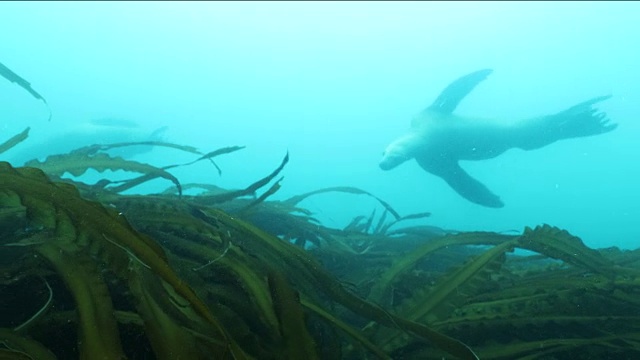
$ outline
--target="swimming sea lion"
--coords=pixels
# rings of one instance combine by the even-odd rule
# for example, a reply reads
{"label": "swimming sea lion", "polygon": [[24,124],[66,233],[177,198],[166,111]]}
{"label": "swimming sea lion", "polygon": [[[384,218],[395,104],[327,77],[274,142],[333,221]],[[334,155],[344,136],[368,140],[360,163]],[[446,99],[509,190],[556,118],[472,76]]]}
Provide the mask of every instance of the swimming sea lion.
{"label": "swimming sea lion", "polygon": [[409,131],[388,145],[379,164],[381,169],[389,170],[414,157],[420,166],[426,171],[442,178],[460,195],[470,201],[483,206],[498,208],[504,206],[503,202],[484,185],[464,171],[458,164],[458,160],[481,160],[493,158],[512,148],[531,150],[541,148],[558,140],[602,134],[614,130],[618,125],[610,124],[606,114],[595,110],[592,105],[609,98],[610,95],[596,97],[555,114],[527,119],[515,123],[458,116],[452,113],[461,100],[477,85],[491,73],[492,69],[483,69],[464,76],[449,84],[430,106],[413,118]]}
{"label": "swimming sea lion", "polygon": [[[135,122],[126,119],[110,118],[100,118],[74,124],[64,131],[36,142],[26,142],[25,146],[17,146],[8,151],[7,159],[13,166],[21,166],[29,160],[36,159],[43,161],[50,155],[64,154],[82,147],[97,144],[106,144],[147,141],[163,141],[164,133],[167,129],[167,126],[152,130],[141,127]],[[112,156],[117,156],[128,158],[150,151],[154,147],[151,145],[137,145],[111,149],[106,152]]]}

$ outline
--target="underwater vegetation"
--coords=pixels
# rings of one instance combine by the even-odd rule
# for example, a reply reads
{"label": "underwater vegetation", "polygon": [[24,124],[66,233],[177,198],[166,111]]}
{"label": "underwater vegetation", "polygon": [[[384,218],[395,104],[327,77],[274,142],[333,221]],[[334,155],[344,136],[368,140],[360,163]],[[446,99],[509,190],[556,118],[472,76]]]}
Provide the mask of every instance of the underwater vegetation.
{"label": "underwater vegetation", "polygon": [[[109,155],[106,150],[143,143],[93,144],[65,154],[52,154],[44,161],[33,160],[18,168],[0,161],[0,359],[515,359],[630,359],[640,357],[640,252],[590,248],[568,231],[544,224],[513,234],[489,232],[460,232],[431,226],[403,224],[431,216],[427,213],[400,215],[390,204],[361,189],[350,187],[324,188],[280,201],[269,198],[280,189],[289,153],[271,173],[244,188],[229,191],[210,184],[183,184],[170,170],[205,160],[218,169],[213,159],[244,149],[240,145],[202,152],[193,147],[157,141],[144,143],[193,154],[194,161],[161,167]],[[357,217],[343,229],[328,228],[315,219],[310,211],[299,205],[304,199],[330,191],[376,198],[383,213]],[[77,179],[89,169],[100,172],[121,170],[134,174],[130,179],[116,181],[105,178],[91,185]],[[159,194],[129,195],[123,193],[151,180],[167,181],[167,190]],[[0,144],[0,154],[28,139],[28,128]]]}
{"label": "underwater vegetation", "polygon": [[25,79],[20,76],[14,72],[6,66],[0,62],[0,76],[24,89],[26,91],[33,97],[38,100],[42,100],[48,108],[49,112],[48,121],[51,121],[52,113],[45,98],[44,98],[37,92],[32,88],[30,83]]}

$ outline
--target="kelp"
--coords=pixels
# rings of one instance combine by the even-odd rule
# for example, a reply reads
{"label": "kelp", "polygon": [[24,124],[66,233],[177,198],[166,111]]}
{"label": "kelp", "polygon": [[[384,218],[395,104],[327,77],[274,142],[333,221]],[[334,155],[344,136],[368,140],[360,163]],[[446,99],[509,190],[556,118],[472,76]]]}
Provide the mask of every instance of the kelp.
{"label": "kelp", "polygon": [[[565,359],[609,352],[626,359],[640,356],[640,327],[634,316],[640,309],[639,253],[611,249],[589,249],[576,235],[546,224],[514,234],[446,230],[427,224],[400,227],[406,220],[425,220],[429,212],[401,216],[388,203],[361,189],[346,186],[321,189],[280,201],[271,198],[281,188],[288,152],[275,170],[241,190],[225,190],[210,184],[186,184],[181,190],[204,190],[200,195],[182,195],[179,183],[165,193],[150,195],[124,195],[120,192],[155,178],[158,171],[205,161],[243,148],[227,147],[204,154],[191,147],[168,145],[200,156],[192,162],[162,167],[124,163],[103,153],[110,145],[96,146],[36,164],[43,170],[0,163],[0,221],[3,249],[12,257],[0,260],[0,278],[19,283],[42,277],[42,297],[11,326],[13,330],[0,331],[0,358],[92,358],[104,355],[111,358],[268,359],[293,358],[425,358],[497,359],[554,357]],[[335,191],[373,196],[384,210],[373,209],[341,230],[326,227],[298,204],[308,196]],[[107,178],[93,186],[61,180],[62,172],[104,168],[137,169],[143,176],[118,183]],[[32,294],[20,292],[14,295],[26,301]],[[534,251],[535,255],[519,255],[518,250]],[[97,156],[100,160],[92,165],[89,160]]]}
{"label": "kelp", "polygon": [[202,152],[191,146],[183,145],[160,141],[141,141],[137,142],[127,142],[104,144],[95,144],[80,148],[75,151],[87,154],[92,154],[96,153],[100,151],[104,152],[112,149],[120,147],[137,146],[141,145],[159,147],[164,147],[176,149],[193,154],[202,155]]}
{"label": "kelp", "polygon": [[391,295],[390,293],[394,280],[402,273],[410,271],[420,260],[438,250],[446,247],[458,245],[496,245],[514,239],[516,236],[500,235],[489,232],[470,232],[466,233],[446,235],[440,238],[435,239],[409,254],[396,261],[382,276],[371,291],[371,297],[377,301],[385,304],[389,304]]}
{"label": "kelp", "polygon": [[6,66],[0,62],[0,76],[11,82],[16,84],[25,90],[36,99],[43,101],[47,107],[49,114],[48,121],[51,121],[52,113],[46,100],[37,92],[32,88],[30,83],[25,79],[20,76],[14,72]]}
{"label": "kelp", "polygon": [[[154,178],[159,177],[169,180],[174,183],[180,193],[182,192],[181,185],[177,178],[163,169],[143,163],[131,160],[127,160],[121,157],[113,157],[105,153],[100,153],[92,154],[81,151],[76,151],[69,154],[53,155],[47,157],[45,161],[40,161],[36,159],[26,162],[24,166],[39,168],[51,176],[55,176],[61,178],[65,172],[77,177],[83,175],[87,170],[92,169],[101,172],[108,170],[115,171],[120,170],[145,174],[142,182],[134,179],[136,185]],[[100,182],[100,186],[105,186],[113,182],[107,180]],[[117,191],[122,191],[127,188],[121,188]]]}
{"label": "kelp", "polygon": [[124,358],[124,354],[118,333],[116,321],[113,315],[113,308],[106,284],[100,277],[94,264],[87,258],[81,255],[73,256],[51,242],[37,247],[37,251],[51,262],[57,273],[61,275],[74,297],[80,321],[79,328],[79,355],[81,359],[93,359],[101,357],[112,359],[119,359]]}
{"label": "kelp", "polygon": [[518,246],[530,250],[543,254],[549,257],[558,259],[574,265],[587,268],[597,272],[616,272],[612,269],[613,263],[605,258],[597,251],[587,248],[579,238],[570,234],[565,230],[554,228],[546,224],[533,229],[526,227],[523,235],[518,238]]}
{"label": "kelp", "polygon": [[218,175],[222,175],[222,171],[220,168],[212,159],[217,156],[234,152],[245,148],[245,146],[230,146],[215,150],[203,155],[199,158],[191,162],[183,164],[182,166],[186,166],[203,160],[207,160],[211,161],[218,171]]}
{"label": "kelp", "polygon": [[366,195],[373,198],[379,202],[383,207],[397,219],[400,219],[401,217],[387,202],[368,192],[364,190],[353,187],[347,186],[339,186],[337,187],[332,187],[320,189],[292,197],[284,201],[286,203],[291,205],[295,205],[310,196],[328,192],[337,192]]}
{"label": "kelp", "polygon": [[[221,175],[221,168],[213,161],[214,157],[243,149],[245,146],[233,146],[221,148],[204,154],[195,148],[190,146],[158,141],[143,141],[141,142],[129,142],[106,144],[93,144],[73,150],[66,154],[49,155],[43,162],[36,159],[28,161],[24,166],[36,167],[44,171],[49,175],[61,178],[66,172],[78,178],[91,168],[101,173],[107,170],[116,171],[122,171],[142,173],[143,175],[133,179],[114,181],[107,179],[103,179],[96,184],[96,188],[106,188],[114,183],[120,185],[108,187],[109,190],[117,193],[125,191],[156,178],[163,178],[173,182],[178,193],[182,195],[182,186],[178,179],[166,170],[181,166],[187,166],[203,160],[209,160]],[[141,145],[171,148],[201,156],[193,161],[182,164],[176,164],[158,167],[143,163],[109,155],[106,151],[119,147],[136,146]],[[7,142],[7,146],[12,146],[27,137],[24,131]]]}
{"label": "kelp", "polygon": [[289,154],[287,152],[280,165],[271,173],[265,177],[255,182],[243,189],[234,191],[230,191],[219,194],[210,195],[206,194],[194,197],[191,197],[191,201],[205,205],[211,205],[223,203],[244,196],[254,195],[256,191],[266,185],[280,173],[289,160]]}
{"label": "kelp", "polygon": [[54,354],[40,343],[26,337],[20,335],[9,329],[0,328],[0,359],[8,359],[19,360],[23,359],[28,360],[32,360],[36,359],[41,360],[55,360],[56,358]]}
{"label": "kelp", "polygon": [[[386,326],[395,327],[430,341],[450,353],[463,359],[476,359],[475,354],[467,346],[455,339],[449,337],[425,326],[398,317],[348,291],[303,250],[278,240],[250,224],[237,219],[233,220],[223,212],[213,209],[207,209],[208,214],[225,223],[230,229],[238,232],[244,240],[246,248],[251,249],[250,255],[262,259],[267,263],[284,265],[291,273],[291,281],[300,286],[312,284],[331,298],[355,313],[366,318],[372,319]],[[251,244],[246,244],[248,239],[252,239]]]}
{"label": "kelp", "polygon": [[30,130],[30,127],[27,127],[24,131],[16,135],[4,142],[4,143],[0,144],[0,155],[28,138],[28,134]]}
{"label": "kelp", "polygon": [[271,270],[267,276],[272,299],[274,305],[274,309],[279,321],[285,353],[282,354],[283,358],[296,359],[319,359],[315,346],[314,340],[308,332],[298,293],[293,290],[283,274],[276,270]]}
{"label": "kelp", "polygon": [[[94,313],[92,303],[108,306],[103,300],[87,298],[88,293],[84,293],[73,290],[88,287],[81,285],[73,285],[89,272],[85,269],[81,271],[72,271],[66,268],[71,261],[59,258],[67,252],[76,259],[87,250],[106,260],[117,275],[126,278],[128,264],[133,261],[141,264],[172,287],[176,294],[185,299],[198,315],[211,324],[228,345],[227,349],[237,357],[241,357],[242,353],[231,340],[226,339],[226,333],[207,307],[186,283],[179,279],[168,263],[164,252],[154,241],[142,234],[135,231],[127,221],[116,212],[108,209],[97,203],[81,199],[76,189],[67,184],[50,182],[41,170],[33,168],[12,169],[7,162],[0,162],[0,190],[17,194],[25,207],[29,220],[45,228],[55,232],[55,237],[35,249],[40,252],[58,269],[58,273],[71,274],[65,281],[75,294],[81,320]],[[115,352],[112,356],[119,357],[117,346],[113,341],[105,345],[99,338],[103,336],[99,331],[87,334],[83,344],[87,344],[86,351],[80,351],[89,359],[108,348]],[[95,277],[89,288],[97,286]],[[104,294],[104,287],[97,294]],[[109,316],[111,312],[106,310],[105,315]],[[81,326],[84,330],[92,326]],[[87,306],[87,311],[79,310]],[[57,251],[52,249],[58,247]]]}

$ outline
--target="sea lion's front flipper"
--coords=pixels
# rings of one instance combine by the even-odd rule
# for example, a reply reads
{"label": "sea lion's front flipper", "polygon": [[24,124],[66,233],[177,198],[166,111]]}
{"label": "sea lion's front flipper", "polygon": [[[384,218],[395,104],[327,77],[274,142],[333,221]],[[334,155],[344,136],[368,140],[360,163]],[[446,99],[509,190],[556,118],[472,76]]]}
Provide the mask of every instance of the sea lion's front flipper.
{"label": "sea lion's front flipper", "polygon": [[471,176],[459,166],[458,162],[454,160],[444,160],[434,164],[433,159],[428,160],[424,159],[416,158],[419,164],[424,170],[442,178],[461,196],[472,202],[486,207],[499,208],[505,206],[498,196],[494,194],[483,184]]}
{"label": "sea lion's front flipper", "polygon": [[461,100],[467,95],[494,70],[490,69],[483,69],[463,76],[454,81],[446,87],[432,104],[426,110],[448,114],[453,112]]}

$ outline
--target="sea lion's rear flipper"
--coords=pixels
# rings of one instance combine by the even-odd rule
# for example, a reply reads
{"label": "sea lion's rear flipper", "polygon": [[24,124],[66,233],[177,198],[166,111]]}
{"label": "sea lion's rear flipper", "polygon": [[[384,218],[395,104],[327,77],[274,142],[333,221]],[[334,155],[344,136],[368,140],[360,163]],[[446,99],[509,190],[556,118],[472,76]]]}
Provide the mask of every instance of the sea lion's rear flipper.
{"label": "sea lion's rear flipper", "polygon": [[461,77],[454,81],[445,88],[437,98],[426,110],[439,112],[440,113],[449,114],[453,112],[461,100],[466,96],[482,81],[494,70],[491,69],[485,69],[476,71]]}
{"label": "sea lion's rear flipper", "polygon": [[543,147],[559,140],[597,135],[613,131],[617,126],[617,124],[612,123],[605,112],[601,112],[596,109],[594,105],[611,97],[610,95],[596,97],[573,106],[558,113],[529,120],[527,129],[523,126],[523,135],[521,139],[518,143],[518,147],[524,150],[531,150]]}
{"label": "sea lion's rear flipper", "polygon": [[555,115],[557,130],[562,138],[570,138],[597,135],[614,130],[618,125],[610,123],[610,120],[604,112],[599,112],[592,106],[611,97],[610,95],[606,95],[593,98],[573,106]]}
{"label": "sea lion's rear flipper", "polygon": [[442,178],[444,180],[460,195],[471,202],[484,206],[494,208],[500,208],[505,206],[498,196],[494,194],[483,184],[471,176],[459,166],[458,162],[454,160],[446,160],[440,161],[436,164],[431,161],[422,160],[417,158],[418,163],[424,170]]}

